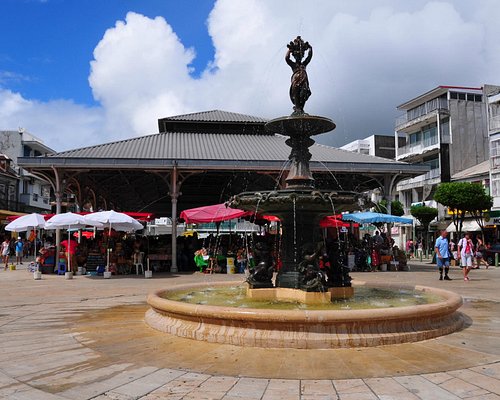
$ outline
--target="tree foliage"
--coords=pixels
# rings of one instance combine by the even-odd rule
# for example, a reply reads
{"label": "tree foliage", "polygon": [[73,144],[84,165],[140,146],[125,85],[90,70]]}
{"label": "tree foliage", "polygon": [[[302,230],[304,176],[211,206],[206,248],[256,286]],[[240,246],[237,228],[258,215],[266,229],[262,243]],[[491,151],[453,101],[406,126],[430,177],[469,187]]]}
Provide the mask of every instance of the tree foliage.
{"label": "tree foliage", "polygon": [[396,216],[400,216],[404,215],[404,210],[403,205],[400,201],[396,200],[391,202],[391,214]]}
{"label": "tree foliage", "polygon": [[[391,202],[391,215],[400,216],[404,215],[404,209],[402,203],[399,201],[395,200]],[[388,214],[388,201],[385,199],[383,199],[378,202],[373,207],[374,211],[379,213]]]}
{"label": "tree foliage", "polygon": [[484,188],[481,184],[466,182],[448,182],[439,184],[433,198],[447,208],[452,215],[452,220],[455,226],[457,234],[460,236],[462,231],[463,222],[467,212],[472,215],[482,229],[484,228],[484,222],[483,218],[485,212],[489,211],[493,204],[492,196],[487,195]]}
{"label": "tree foliage", "polygon": [[411,215],[415,218],[421,223],[424,228],[424,231],[427,232],[429,227],[430,222],[435,219],[438,215],[438,208],[430,207],[422,205],[413,205],[410,210]]}

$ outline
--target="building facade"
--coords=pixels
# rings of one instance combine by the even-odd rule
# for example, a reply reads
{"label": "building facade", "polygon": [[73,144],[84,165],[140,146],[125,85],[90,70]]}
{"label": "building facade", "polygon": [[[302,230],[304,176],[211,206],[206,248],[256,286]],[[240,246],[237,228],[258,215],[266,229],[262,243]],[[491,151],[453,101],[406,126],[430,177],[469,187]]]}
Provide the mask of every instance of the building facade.
{"label": "building facade", "polygon": [[51,207],[50,202],[50,184],[43,180],[29,173],[18,165],[18,158],[25,157],[36,157],[51,154],[55,152],[48,147],[38,138],[22,129],[15,131],[0,131],[0,153],[5,168],[2,169],[2,182],[0,182],[0,209],[4,210],[0,218],[4,219],[8,215],[19,213],[41,212],[50,211]]}
{"label": "building facade", "polygon": [[496,217],[500,216],[500,90],[497,86],[485,85],[485,89],[487,101],[488,125],[488,130],[490,145],[490,177],[490,193],[493,198],[493,204],[492,213]]}
{"label": "building facade", "polygon": [[[372,135],[366,138],[353,141],[339,148],[353,152],[386,158],[395,160],[396,148],[394,139],[392,136],[384,135]],[[398,137],[398,147],[403,147],[406,143],[406,137]]]}
{"label": "building facade", "polygon": [[[395,135],[397,140],[401,137],[406,137],[406,145],[397,148],[395,160],[428,165],[431,169],[428,173],[414,178],[403,180],[397,185],[400,200],[408,213],[412,204],[431,200],[433,191],[438,183],[450,181],[452,176],[462,171],[481,163],[489,158],[488,117],[488,102],[485,90],[489,88],[500,88],[497,86],[485,85],[485,87],[440,86],[402,104],[396,108],[404,112],[396,121]],[[442,218],[444,210],[439,210]]]}

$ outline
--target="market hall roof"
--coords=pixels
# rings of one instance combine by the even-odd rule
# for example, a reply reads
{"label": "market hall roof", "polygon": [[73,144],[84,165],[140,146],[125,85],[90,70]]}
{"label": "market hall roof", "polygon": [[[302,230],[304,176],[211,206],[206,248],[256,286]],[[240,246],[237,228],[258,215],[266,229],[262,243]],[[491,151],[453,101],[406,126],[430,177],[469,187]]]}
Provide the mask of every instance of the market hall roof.
{"label": "market hall roof", "polygon": [[[153,212],[159,215],[169,215],[171,188],[174,179],[182,188],[179,205],[179,210],[224,202],[232,195],[246,191],[267,190],[277,187],[287,165],[290,149],[286,144],[287,136],[266,132],[265,127],[266,119],[215,110],[207,112],[164,118],[159,133],[31,158],[19,158],[18,163],[33,174],[47,180],[56,188],[57,181],[61,182],[65,193],[73,194],[84,209],[89,198],[94,208],[132,210]],[[387,182],[423,174],[429,170],[428,166],[414,165],[315,144],[310,149],[312,156],[310,167],[315,179],[315,187],[320,188],[363,191],[385,186]]]}
{"label": "market hall roof", "polygon": [[[205,169],[280,170],[288,159],[291,150],[285,143],[287,136],[266,132],[264,127],[267,119],[223,111],[215,110],[159,119],[160,132],[154,134],[32,158],[24,157],[19,159],[19,164],[26,168],[47,169],[53,166],[65,169],[86,168],[129,169],[169,169],[176,165],[180,168],[191,169]],[[311,169],[316,171],[394,173],[417,175],[427,172],[428,167],[401,162],[347,151],[315,143],[310,149],[312,155]]]}

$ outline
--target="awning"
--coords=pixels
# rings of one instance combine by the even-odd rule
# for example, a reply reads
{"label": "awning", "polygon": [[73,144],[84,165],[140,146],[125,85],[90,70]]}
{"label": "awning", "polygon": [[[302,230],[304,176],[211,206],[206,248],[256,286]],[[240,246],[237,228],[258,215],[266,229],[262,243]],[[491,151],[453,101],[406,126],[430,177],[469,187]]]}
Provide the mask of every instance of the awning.
{"label": "awning", "polygon": [[251,214],[250,212],[238,209],[230,208],[223,203],[214,205],[206,206],[185,210],[180,213],[180,219],[184,220],[187,223],[204,223],[221,222],[246,216]]}
{"label": "awning", "polygon": [[342,214],[342,220],[347,221],[352,221],[360,223],[398,223],[412,225],[413,219],[400,217],[388,214],[379,213],[371,212],[356,212],[358,213],[346,214]]}
{"label": "awning", "polygon": [[17,212],[12,211],[8,210],[0,209],[0,223],[7,223],[11,222],[10,217],[11,217],[15,216],[16,218],[20,216],[27,215],[27,213]]}
{"label": "awning", "polygon": [[[462,227],[462,231],[463,233],[470,232],[476,232],[481,230],[481,229],[478,223],[474,220],[465,220],[463,223]],[[447,232],[456,232],[455,224],[453,223],[454,222],[450,223],[446,229]]]}

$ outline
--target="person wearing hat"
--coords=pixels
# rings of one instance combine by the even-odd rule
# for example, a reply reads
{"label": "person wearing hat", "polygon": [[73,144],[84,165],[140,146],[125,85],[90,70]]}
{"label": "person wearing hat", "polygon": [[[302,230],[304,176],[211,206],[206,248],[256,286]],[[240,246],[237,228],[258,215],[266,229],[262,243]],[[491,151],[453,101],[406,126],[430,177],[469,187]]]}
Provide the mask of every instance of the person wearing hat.
{"label": "person wearing hat", "polygon": [[15,242],[16,262],[17,265],[21,264],[22,265],[23,254],[23,250],[24,244],[21,238],[22,237],[18,237],[16,242]]}

